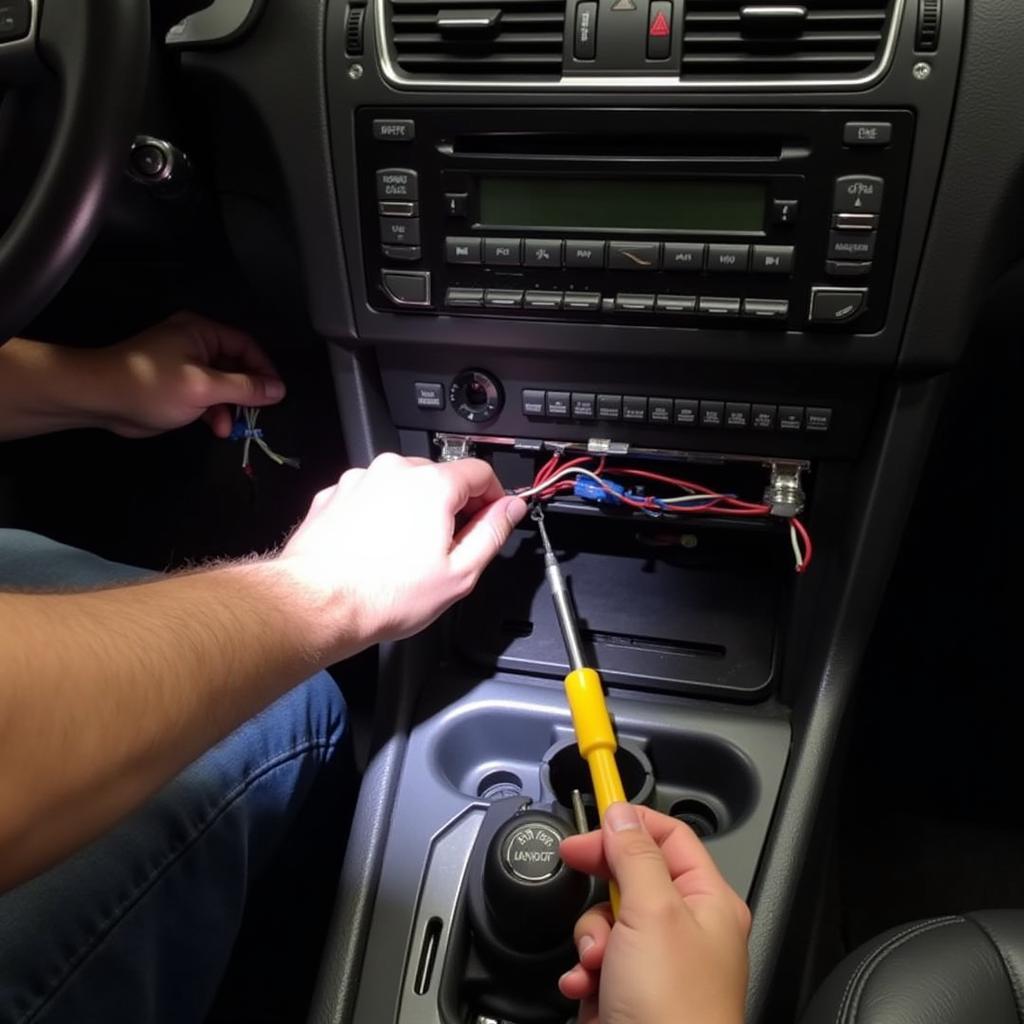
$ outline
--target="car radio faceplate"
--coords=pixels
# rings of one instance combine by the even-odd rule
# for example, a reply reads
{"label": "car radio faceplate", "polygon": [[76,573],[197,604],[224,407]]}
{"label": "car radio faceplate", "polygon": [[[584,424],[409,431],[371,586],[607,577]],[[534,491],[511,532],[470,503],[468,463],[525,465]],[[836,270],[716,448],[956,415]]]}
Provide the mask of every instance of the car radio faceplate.
{"label": "car radio faceplate", "polygon": [[907,111],[576,110],[568,122],[565,110],[418,109],[413,119],[400,110],[367,108],[356,113],[364,257],[370,305],[379,310],[466,316],[697,327],[754,327],[769,332],[830,329],[870,334],[884,327],[897,251],[915,117]]}

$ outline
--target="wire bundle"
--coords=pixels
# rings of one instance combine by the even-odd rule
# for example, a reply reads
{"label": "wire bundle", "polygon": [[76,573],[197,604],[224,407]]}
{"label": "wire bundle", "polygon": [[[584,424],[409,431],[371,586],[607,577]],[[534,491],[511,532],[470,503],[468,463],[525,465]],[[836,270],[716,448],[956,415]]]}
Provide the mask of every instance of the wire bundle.
{"label": "wire bundle", "polygon": [[[589,468],[595,458],[588,456],[578,457],[561,465],[561,453],[556,452],[538,471],[531,486],[516,492],[519,497],[545,502],[559,495],[572,492],[579,493],[578,481],[581,477],[590,481],[603,491],[609,504],[619,504],[652,516],[667,514],[710,514],[729,517],[769,517],[772,508],[766,504],[745,501],[732,494],[721,493],[693,482],[645,470],[630,468],[606,468],[606,459],[602,457],[594,468]],[[804,573],[813,557],[813,545],[807,529],[796,517],[790,519],[790,538],[798,573]],[[684,493],[668,497],[658,497],[631,492],[605,477],[625,477],[632,480],[653,482],[676,488]]]}
{"label": "wire bundle", "polygon": [[260,410],[252,407],[238,407],[236,420],[230,436],[230,440],[239,440],[243,441],[242,458],[242,469],[245,474],[252,478],[254,471],[251,461],[251,449],[253,442],[273,462],[281,466],[300,467],[300,459],[281,455],[272,449],[264,438],[262,429],[257,426]]}

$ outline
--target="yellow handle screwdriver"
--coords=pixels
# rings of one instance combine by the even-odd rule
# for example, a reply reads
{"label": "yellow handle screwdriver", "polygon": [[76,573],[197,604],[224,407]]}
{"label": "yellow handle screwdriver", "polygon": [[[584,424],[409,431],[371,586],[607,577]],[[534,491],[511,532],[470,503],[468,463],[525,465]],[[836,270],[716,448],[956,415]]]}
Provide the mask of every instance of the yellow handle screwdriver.
{"label": "yellow handle screwdriver", "polygon": [[[596,670],[585,667],[575,612],[570,594],[545,528],[543,509],[539,505],[531,512],[531,518],[537,525],[544,550],[545,572],[551,592],[571,669],[564,682],[580,753],[589,767],[600,819],[603,821],[606,810],[614,802],[625,802],[626,798],[616,760],[617,742],[607,708],[600,676]],[[610,882],[610,899],[613,915],[618,917],[619,893],[615,882]]]}

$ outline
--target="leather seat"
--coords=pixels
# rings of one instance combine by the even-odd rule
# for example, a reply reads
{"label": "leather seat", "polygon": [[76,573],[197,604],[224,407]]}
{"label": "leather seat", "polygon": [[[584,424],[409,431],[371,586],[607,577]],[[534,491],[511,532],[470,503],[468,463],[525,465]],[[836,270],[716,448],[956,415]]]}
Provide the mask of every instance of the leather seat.
{"label": "leather seat", "polygon": [[1024,911],[997,910],[928,919],[886,932],[851,954],[832,972],[816,994],[802,1020],[802,1024],[1021,1024],[1024,1020]]}

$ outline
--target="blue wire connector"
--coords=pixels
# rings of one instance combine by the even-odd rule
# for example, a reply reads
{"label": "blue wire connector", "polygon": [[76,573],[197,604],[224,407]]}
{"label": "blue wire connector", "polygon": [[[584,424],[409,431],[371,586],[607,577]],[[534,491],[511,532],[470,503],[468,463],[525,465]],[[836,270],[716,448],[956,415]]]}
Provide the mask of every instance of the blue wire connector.
{"label": "blue wire connector", "polygon": [[239,441],[248,439],[263,438],[263,432],[261,428],[249,428],[243,416],[236,419],[232,427],[231,433],[227,436],[230,441]]}
{"label": "blue wire connector", "polygon": [[574,484],[574,495],[579,498],[590,501],[617,505],[621,504],[617,496],[626,493],[625,487],[612,481],[605,481],[606,489],[589,477],[578,475]]}

